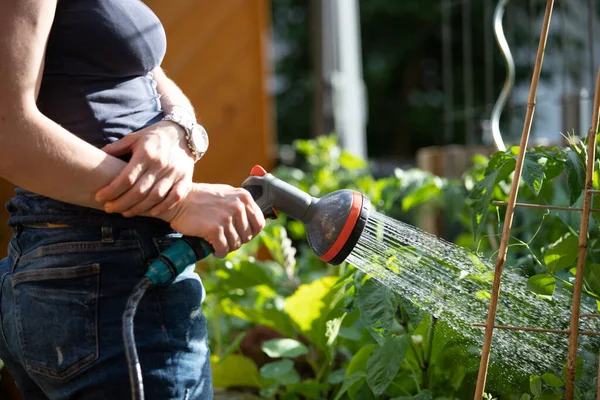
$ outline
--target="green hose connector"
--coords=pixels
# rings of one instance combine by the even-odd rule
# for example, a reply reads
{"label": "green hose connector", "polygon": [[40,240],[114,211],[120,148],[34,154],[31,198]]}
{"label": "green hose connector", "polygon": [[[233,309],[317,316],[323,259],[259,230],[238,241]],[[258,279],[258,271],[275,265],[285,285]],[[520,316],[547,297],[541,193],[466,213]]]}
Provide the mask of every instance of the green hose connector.
{"label": "green hose connector", "polygon": [[169,282],[181,273],[190,265],[205,258],[213,252],[212,246],[205,241],[204,239],[184,236],[160,254],[157,260],[151,263],[145,275],[155,284],[163,284]]}

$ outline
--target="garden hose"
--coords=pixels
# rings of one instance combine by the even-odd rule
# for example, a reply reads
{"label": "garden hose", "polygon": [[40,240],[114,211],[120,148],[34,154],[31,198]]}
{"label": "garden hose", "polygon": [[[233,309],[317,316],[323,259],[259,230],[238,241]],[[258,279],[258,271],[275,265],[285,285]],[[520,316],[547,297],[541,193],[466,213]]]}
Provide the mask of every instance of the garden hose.
{"label": "garden hose", "polygon": [[180,274],[190,265],[205,258],[213,252],[212,247],[204,239],[184,236],[160,254],[156,260],[151,263],[144,277],[134,288],[127,302],[122,318],[122,332],[130,380],[132,400],[144,400],[144,391],[141,367],[136,348],[134,333],[134,319],[139,303],[147,289],[152,285],[168,283]]}
{"label": "garden hose", "polygon": [[[241,187],[248,190],[266,218],[276,219],[278,210],[305,224],[309,245],[313,252],[325,262],[335,265],[342,263],[354,248],[368,221],[371,203],[366,196],[351,190],[338,190],[320,198],[316,198],[266,172],[261,166],[255,166]],[[154,284],[168,283],[189,266],[213,253],[213,249],[204,239],[184,236],[160,254],[157,260],[152,263],[144,277],[136,286],[129,298],[122,320],[123,337],[128,365],[133,400],[144,400],[144,395],[142,373],[134,339],[134,319],[137,307],[146,290]]]}

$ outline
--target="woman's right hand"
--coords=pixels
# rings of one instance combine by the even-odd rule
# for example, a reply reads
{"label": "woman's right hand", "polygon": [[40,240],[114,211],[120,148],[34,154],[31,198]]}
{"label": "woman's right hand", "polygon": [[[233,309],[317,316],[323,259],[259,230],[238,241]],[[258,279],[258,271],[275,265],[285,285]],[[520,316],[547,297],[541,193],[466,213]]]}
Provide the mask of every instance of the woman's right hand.
{"label": "woman's right hand", "polygon": [[182,197],[173,208],[159,217],[169,222],[172,228],[183,235],[201,237],[213,246],[215,257],[222,258],[257,236],[265,225],[265,220],[262,212],[253,199],[249,192],[244,189],[220,184],[204,184],[192,183],[189,187],[183,190],[177,188]]}

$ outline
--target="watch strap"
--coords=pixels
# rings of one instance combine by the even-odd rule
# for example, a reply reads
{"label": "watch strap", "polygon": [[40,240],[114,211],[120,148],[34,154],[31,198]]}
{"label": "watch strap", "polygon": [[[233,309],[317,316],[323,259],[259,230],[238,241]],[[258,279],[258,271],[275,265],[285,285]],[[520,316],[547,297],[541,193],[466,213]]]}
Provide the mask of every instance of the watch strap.
{"label": "watch strap", "polygon": [[185,131],[185,137],[187,146],[190,150],[193,156],[195,162],[201,159],[202,155],[194,143],[192,135],[192,131],[194,128],[195,122],[184,118],[179,114],[173,113],[169,113],[163,117],[163,120],[170,121],[175,123],[181,126]]}

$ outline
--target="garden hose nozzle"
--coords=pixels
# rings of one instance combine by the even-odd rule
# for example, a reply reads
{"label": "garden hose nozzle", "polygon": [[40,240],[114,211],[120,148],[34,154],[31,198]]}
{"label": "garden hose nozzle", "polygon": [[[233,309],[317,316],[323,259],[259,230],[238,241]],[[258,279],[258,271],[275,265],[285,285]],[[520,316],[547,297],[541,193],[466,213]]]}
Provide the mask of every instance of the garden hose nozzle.
{"label": "garden hose nozzle", "polygon": [[[277,210],[305,224],[309,244],[314,253],[326,262],[335,265],[342,263],[352,251],[361,235],[369,217],[370,207],[370,200],[360,193],[350,190],[339,190],[320,198],[316,198],[266,172],[261,166],[255,166],[242,186],[249,191],[267,218],[277,218]],[[190,265],[205,258],[213,252],[212,246],[202,238],[184,236],[160,254],[156,260],[151,263],[145,276],[136,286],[128,300],[122,320],[122,331],[129,371],[132,396],[132,400],[144,400],[143,382],[141,368],[135,344],[134,329],[134,319],[139,302],[148,288],[154,284],[166,283],[174,279]]]}
{"label": "garden hose nozzle", "polygon": [[361,193],[350,190],[339,190],[326,195],[320,198],[316,198],[266,172],[263,168],[257,165],[252,170],[250,176],[243,182],[242,186],[251,193],[254,199],[267,218],[276,218],[276,211],[280,211],[295,219],[300,221],[305,225],[309,244],[314,253],[325,262],[333,265],[337,265],[343,262],[354,248],[368,220],[371,205],[369,199]]}

